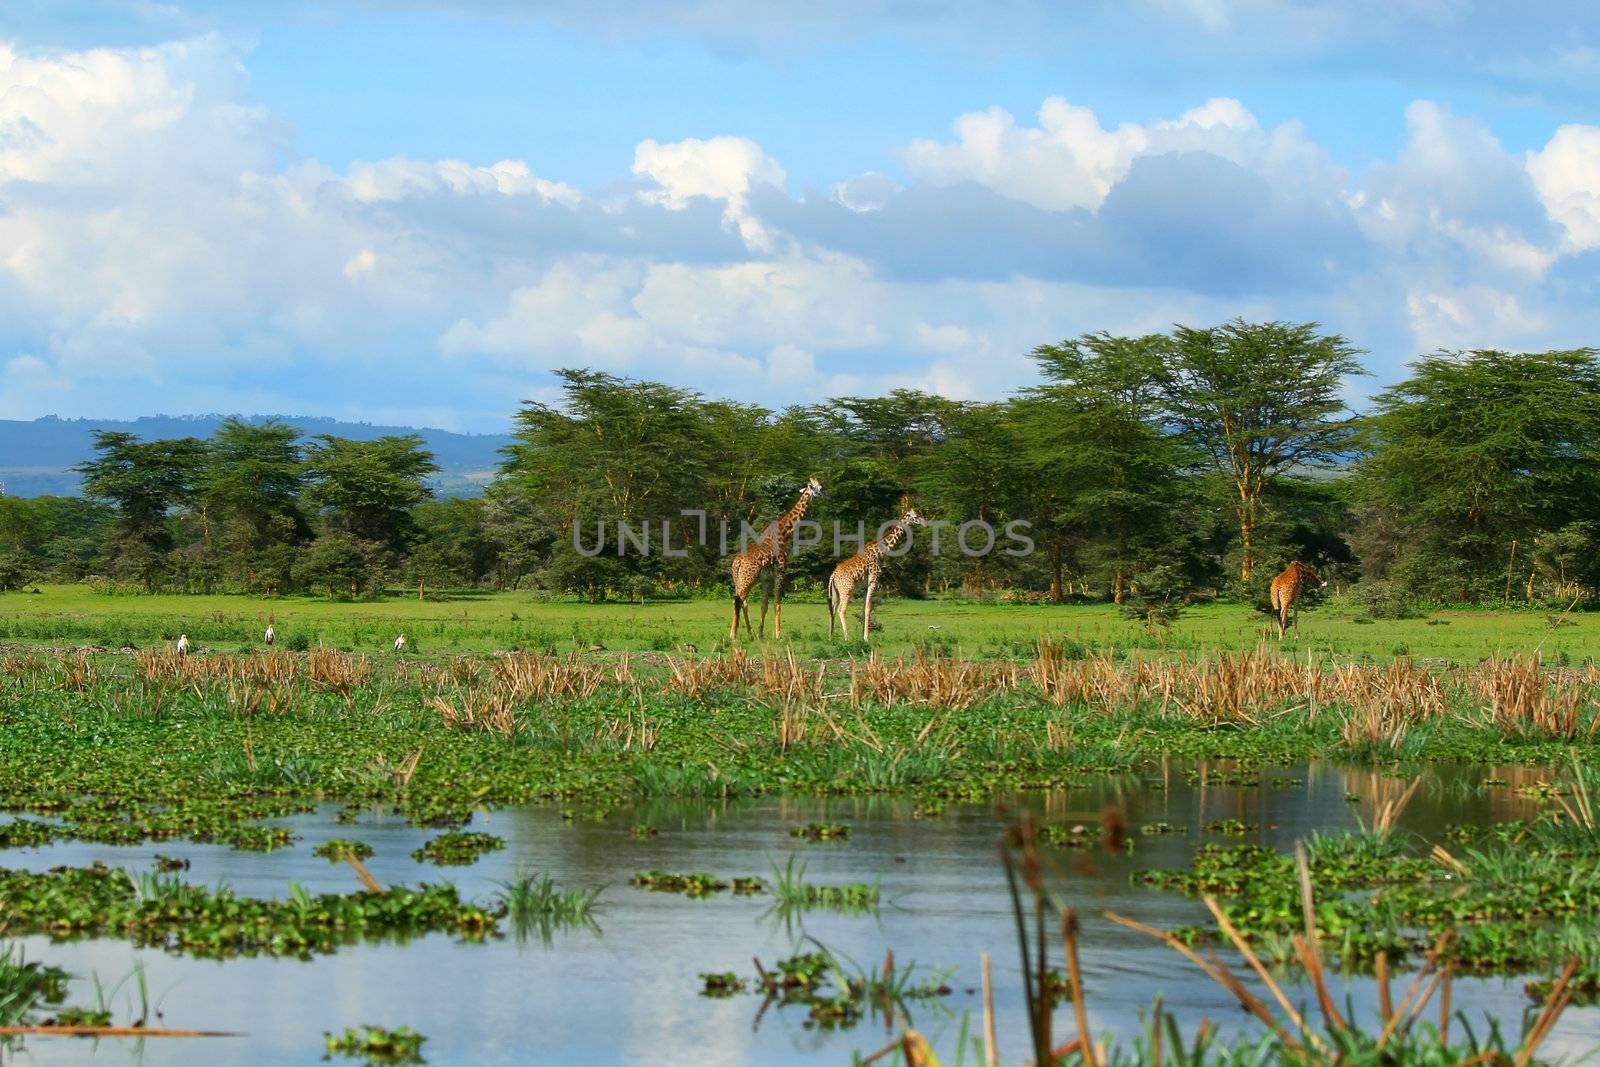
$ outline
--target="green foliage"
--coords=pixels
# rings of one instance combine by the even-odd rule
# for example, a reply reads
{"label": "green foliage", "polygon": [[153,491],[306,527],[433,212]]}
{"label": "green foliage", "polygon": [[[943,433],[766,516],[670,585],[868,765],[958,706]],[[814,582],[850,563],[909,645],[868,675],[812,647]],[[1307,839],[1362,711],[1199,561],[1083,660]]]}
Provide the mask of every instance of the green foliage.
{"label": "green foliage", "polygon": [[[594,371],[568,369],[556,372],[563,383],[564,400],[560,407],[528,401],[516,417],[515,440],[491,498],[490,514],[497,518],[516,512],[514,520],[496,536],[522,569],[541,568],[550,587],[598,600],[627,578],[658,575],[665,559],[660,550],[661,522],[672,521],[680,530],[673,543],[682,548],[683,510],[708,504],[699,492],[709,474],[708,407],[698,395],[656,383],[630,381]],[[619,556],[617,522],[651,530],[652,551]],[[593,530],[606,522],[606,551],[591,557],[574,549],[574,526],[580,523],[585,547],[601,543]],[[724,406],[717,413],[759,423],[767,414],[756,409],[741,411]]]}
{"label": "green foliage", "polygon": [[196,477],[204,456],[204,444],[193,438],[142,442],[130,433],[98,431],[93,439],[97,457],[73,468],[83,475],[84,494],[115,506],[117,518],[108,538],[106,554],[121,575],[141,581],[148,590],[156,587],[169,563],[166,555],[174,544],[167,522],[170,509],[193,501]]}
{"label": "green foliage", "polygon": [[[1394,524],[1392,559],[1379,561],[1415,594],[1453,601],[1500,598],[1513,586],[1518,590],[1542,552],[1546,572],[1555,567],[1557,581],[1594,583],[1594,555],[1583,556],[1590,534],[1583,524],[1600,519],[1600,473],[1595,461],[1600,445],[1600,357],[1592,350],[1516,354],[1488,350],[1434,355],[1412,364],[1412,377],[1381,394],[1372,422],[1372,453],[1358,468],[1359,498]],[[1521,563],[1513,557],[1513,541],[1520,546]]]}
{"label": "green foliage", "polygon": [[1318,334],[1319,324],[1249,323],[1237,319],[1220,326],[1201,329],[1177,326],[1171,341],[1172,368],[1161,384],[1168,419],[1232,486],[1240,541],[1240,577],[1249,578],[1254,568],[1264,496],[1269,485],[1285,472],[1335,464],[1354,448],[1357,423],[1344,406],[1345,378],[1362,372],[1357,349],[1341,336]]}
{"label": "green foliage", "polygon": [[359,1029],[347,1028],[341,1035],[325,1032],[325,1047],[328,1054],[363,1059],[369,1063],[384,1064],[420,1064],[425,1062],[419,1050],[427,1038],[403,1026],[393,1030],[369,1025]]}
{"label": "green foliage", "polygon": [[52,580],[74,581],[84,579],[106,539],[107,528],[113,518],[112,509],[96,501],[74,497],[52,497],[20,498],[0,496],[0,553],[15,552],[26,556],[31,578],[49,576]]}
{"label": "green foliage", "polygon": [[[1378,414],[1358,424],[1343,405],[1348,377],[1362,372],[1353,346],[1315,324],[1233,322],[1130,338],[1095,332],[1033,349],[1044,383],[1001,402],[966,403],[902,388],[880,397],[844,397],[779,412],[586,369],[560,370],[561,402],[525,404],[499,476],[480,500],[432,500],[424,479],[438,468],[416,437],[299,439],[291,426],[224,420],[212,438],[142,441],[127,433],[102,434],[82,471],[88,500],[0,501],[0,589],[40,578],[95,579],[108,591],[134,588],[378,598],[388,582],[402,582],[424,600],[489,586],[603,600],[726,596],[726,553],[788,506],[812,474],[827,488],[807,518],[872,534],[909,498],[937,527],[919,532],[884,580],[904,597],[958,589],[978,600],[1004,588],[1016,603],[1108,598],[1121,605],[1140,575],[1181,574],[1183,589],[1259,600],[1259,574],[1301,559],[1323,574],[1397,581],[1413,598],[1460,603],[1510,599],[1565,608],[1600,589],[1600,363],[1592,350],[1514,355],[1490,350],[1427,357],[1378,400]],[[788,574],[796,596],[820,587],[837,560],[830,544],[794,556]],[[995,552],[978,558],[950,549],[961,523],[973,519],[1003,531]],[[1175,603],[1144,600],[1134,613],[1153,640],[1165,634]],[[619,521],[629,525],[635,547],[620,553]],[[1369,446],[1355,478],[1338,477]]]}
{"label": "green foliage", "polygon": [[504,839],[480,832],[454,832],[443,834],[428,841],[420,848],[412,852],[412,858],[420,862],[429,862],[439,865],[468,865],[476,862],[484,853],[505,848]]}
{"label": "green foliage", "polygon": [[344,839],[331,839],[313,849],[314,854],[328,859],[330,863],[345,862],[347,856],[359,860],[365,860],[374,854],[372,847],[364,842]]}
{"label": "green foliage", "polygon": [[730,889],[736,894],[756,894],[764,891],[764,884],[758,879],[739,876],[727,881],[709,873],[682,874],[660,871],[648,871],[634,875],[630,880],[630,884],[642,889],[660,892],[679,893],[692,897],[707,897]]}
{"label": "green foliage", "polygon": [[803,1026],[825,1030],[846,1030],[855,1027],[867,1014],[909,1017],[910,1002],[940,998],[952,993],[948,982],[955,968],[932,974],[914,963],[898,964],[890,957],[879,967],[864,967],[809,938],[816,950],[778,960],[769,968],[756,961],[757,975],[747,980],[732,972],[700,974],[703,997],[724,998],[748,991],[761,996],[765,1007],[775,1006],[781,1011],[791,1008],[804,1008],[808,1012]]}
{"label": "green foliage", "polygon": [[1139,622],[1148,634],[1154,635],[1169,630],[1182,614],[1190,592],[1188,576],[1172,565],[1161,565],[1133,576],[1122,606],[1123,615]]}
{"label": "green foliage", "polygon": [[21,947],[13,943],[0,944],[0,1026],[20,1026],[32,1023],[38,1010],[62,1003],[67,995],[67,983],[71,977],[59,968],[27,960]]}
{"label": "green foliage", "polygon": [[22,588],[36,577],[38,572],[33,558],[21,549],[12,548],[0,551],[0,592],[16,590]]}
{"label": "green foliage", "polygon": [[208,443],[195,487],[202,550],[220,560],[223,577],[239,588],[274,592],[291,588],[291,569],[295,547],[307,540],[311,532],[299,501],[305,475],[297,429],[277,422],[253,424],[225,418]]}
{"label": "green foliage", "polygon": [[375,542],[364,542],[342,535],[331,534],[320,537],[311,544],[294,568],[295,579],[303,587],[324,589],[329,597],[356,597],[362,590],[373,591],[380,587],[385,573],[383,547]]}
{"label": "green foliage", "polygon": [[702,972],[699,976],[704,984],[700,995],[712,998],[727,998],[746,991],[746,983],[733,972],[707,973]]}
{"label": "green foliage", "polygon": [[496,929],[496,916],[460,899],[452,886],[391,887],[383,894],[366,893],[309,895],[295,885],[285,901],[240,897],[225,887],[209,889],[157,874],[132,875],[97,864],[86,868],[58,868],[46,873],[0,869],[0,890],[11,909],[7,933],[86,937],[115,937],[200,957],[225,958],[241,955],[265,955],[307,958],[360,938],[392,937],[446,930],[471,939],[486,936]]}
{"label": "green foliage", "polygon": [[1119,603],[1134,575],[1157,566],[1192,568],[1198,503],[1193,482],[1184,476],[1198,459],[1185,441],[1166,430],[1161,391],[1168,378],[1171,339],[1161,336],[1125,338],[1099,333],[1036,348],[1032,354],[1049,384],[1028,392],[1011,405],[1024,468],[1022,513],[1035,520],[1048,547],[1053,593],[1060,595],[1064,568],[1068,565],[1106,588]]}
{"label": "green foliage", "polygon": [[1354,588],[1352,596],[1363,609],[1367,618],[1393,620],[1420,617],[1422,613],[1418,610],[1412,597],[1398,581],[1373,579],[1361,583]]}
{"label": "green foliage", "polygon": [[876,884],[857,883],[846,885],[818,885],[805,881],[805,875],[808,864],[791,855],[783,868],[774,865],[769,886],[774,898],[776,908],[781,913],[790,913],[816,908],[850,912],[862,912],[875,911],[879,905],[880,889]]}
{"label": "green foliage", "polygon": [[578,926],[596,927],[591,914],[604,887],[588,890],[559,890],[550,876],[519,869],[513,880],[497,882],[501,889],[499,902],[514,932],[521,938],[536,931],[547,941],[555,928]]}
{"label": "green foliage", "polygon": [[379,544],[392,553],[402,553],[413,535],[411,510],[431,496],[423,477],[440,469],[416,435],[387,436],[366,442],[319,434],[305,448],[306,501],[323,516],[328,528],[355,541]]}

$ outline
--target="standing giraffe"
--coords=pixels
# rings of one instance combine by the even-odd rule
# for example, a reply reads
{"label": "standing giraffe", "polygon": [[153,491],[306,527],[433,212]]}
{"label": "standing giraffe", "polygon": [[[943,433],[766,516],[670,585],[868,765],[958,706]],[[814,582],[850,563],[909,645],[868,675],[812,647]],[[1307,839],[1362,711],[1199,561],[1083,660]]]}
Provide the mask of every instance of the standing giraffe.
{"label": "standing giraffe", "polygon": [[742,613],[748,637],[750,633],[747,594],[768,567],[773,568],[773,582],[770,588],[764,586],[759,634],[764,638],[764,628],[769,602],[775,598],[775,637],[781,637],[781,617],[782,585],[792,545],[791,539],[794,528],[804,515],[812,499],[823,494],[822,486],[816,477],[811,477],[794,505],[773,524],[766,529],[758,540],[734,557],[731,564],[734,614],[729,639],[736,639],[739,621]]}
{"label": "standing giraffe", "polygon": [[[1279,640],[1283,639],[1289,624],[1291,608],[1300,595],[1303,586],[1306,581],[1315,582],[1317,588],[1325,587],[1327,582],[1321,579],[1312,568],[1298,561],[1294,561],[1271,582],[1269,594],[1270,604],[1277,618]],[[1294,612],[1294,625],[1298,636],[1298,611]]]}
{"label": "standing giraffe", "polygon": [[828,581],[828,596],[830,608],[830,639],[834,633],[836,621],[840,631],[848,637],[847,607],[854,590],[864,577],[867,584],[864,603],[862,641],[869,641],[872,604],[880,575],[882,558],[898,544],[910,525],[927,525],[926,520],[910,507],[880,538],[855,555],[837,565]]}

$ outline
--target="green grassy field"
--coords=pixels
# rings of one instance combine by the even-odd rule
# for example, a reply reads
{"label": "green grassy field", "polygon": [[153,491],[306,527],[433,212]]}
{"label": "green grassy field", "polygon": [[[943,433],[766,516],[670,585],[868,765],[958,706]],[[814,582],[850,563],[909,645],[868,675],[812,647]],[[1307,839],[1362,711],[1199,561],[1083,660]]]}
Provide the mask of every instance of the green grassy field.
{"label": "green grassy field", "polygon": [[[711,653],[726,646],[730,606],[723,600],[592,604],[538,600],[526,593],[463,593],[438,601],[399,597],[352,602],[305,597],[110,595],[82,586],[45,586],[37,593],[0,594],[0,643],[67,647],[160,648],[185,632],[200,649],[232,651],[257,643],[269,620],[287,648],[300,643],[357,651],[387,651],[397,633],[406,633],[413,654],[431,655],[518,649],[564,653],[600,644],[611,650]],[[882,604],[872,647],[891,657],[924,647],[968,658],[1024,657],[1040,638],[1077,641],[1089,649],[1194,655],[1277,644],[1267,617],[1241,604],[1210,604],[1190,608],[1167,633],[1152,636],[1109,605],[1031,605],[979,604],[959,599],[894,600]],[[1574,612],[1561,618],[1539,611],[1444,610],[1407,620],[1367,620],[1356,607],[1334,599],[1301,615],[1300,636],[1284,640],[1282,650],[1323,660],[1380,660],[1403,656],[1465,662],[1537,651],[1549,662],[1580,663],[1600,656],[1600,614]],[[860,650],[860,643],[828,638],[826,607],[815,598],[786,600],[784,644],[801,656],[834,656]],[[852,625],[859,628],[859,609],[853,606]]]}

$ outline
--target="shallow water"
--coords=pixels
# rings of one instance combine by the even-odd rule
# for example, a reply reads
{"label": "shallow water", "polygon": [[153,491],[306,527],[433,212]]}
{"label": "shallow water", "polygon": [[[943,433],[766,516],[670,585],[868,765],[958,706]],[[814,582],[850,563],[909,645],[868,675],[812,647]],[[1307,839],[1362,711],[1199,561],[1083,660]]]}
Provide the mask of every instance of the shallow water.
{"label": "shallow water", "polygon": [[[365,812],[354,826],[334,822],[335,805],[286,821],[301,836],[292,848],[263,854],[170,841],[130,848],[77,843],[0,852],[0,866],[40,868],[99,860],[141,871],[156,852],[190,858],[189,882],[227,884],[244,895],[282,896],[292,881],[312,892],[353,890],[352,871],[311,854],[317,844],[334,837],[364,840],[376,850],[367,867],[384,884],[453,880],[466,897],[488,898],[521,865],[551,874],[560,887],[606,886],[593,929],[555,931],[552,938],[465,943],[440,934],[412,941],[356,944],[309,962],[277,959],[193,960],[105,940],[58,944],[24,938],[27,955],[112,984],[142,964],[160,1025],[240,1031],[245,1038],[128,1042],[35,1037],[9,1055],[14,1064],[308,1064],[322,1062],[322,1032],[359,1024],[406,1025],[427,1035],[428,1062],[469,1067],[530,1064],[843,1064],[886,1043],[884,1022],[869,1016],[851,1031],[807,1029],[805,1007],[759,1011],[761,997],[702,998],[699,972],[754,973],[753,956],[768,965],[817,941],[869,968],[892,949],[898,962],[954,969],[951,997],[911,1004],[912,1022],[952,1064],[963,1015],[978,1033],[980,956],[992,952],[1002,1062],[1021,1063],[1028,1044],[1013,922],[996,848],[1007,817],[991,805],[953,805],[939,818],[914,818],[908,801],[873,799],[768,799],[725,803],[653,802],[594,821],[564,821],[554,806],[477,815],[471,827],[507,838],[507,847],[464,869],[415,863],[408,854],[438,831],[419,830],[392,816]],[[1313,830],[1349,828],[1375,805],[1345,802],[1347,791],[1369,798],[1397,785],[1368,773],[1321,766],[1265,770],[1258,786],[1190,785],[1176,763],[1164,774],[1091,779],[1065,793],[1021,798],[1052,821],[1095,823],[1104,806],[1121,805],[1134,825],[1162,821],[1186,827],[1185,834],[1135,838],[1132,855],[1061,852],[1073,874],[1060,887],[1085,918],[1081,951],[1093,1031],[1129,1032],[1157,995],[1189,1025],[1206,1017],[1228,1028],[1247,1025],[1234,1000],[1171,950],[1100,917],[1107,908],[1160,928],[1201,921],[1204,907],[1175,894],[1130,886],[1129,874],[1137,868],[1181,866],[1199,841],[1250,840],[1285,849]],[[629,876],[648,869],[768,876],[792,854],[808,862],[807,880],[824,884],[881,880],[884,903],[876,916],[808,912],[802,930],[785,928],[766,897],[694,899],[630,887]],[[1434,837],[1448,824],[1521,817],[1532,809],[1509,788],[1478,789],[1488,770],[1437,768],[1407,810],[1401,827]],[[1512,1029],[1528,1004],[1521,979],[1456,981],[1454,1003],[1476,1020],[1489,1011]],[[1568,1010],[1543,1053],[1586,1053],[1600,1036],[1600,1008]],[[846,842],[805,843],[787,831],[812,819],[848,823],[853,829]],[[1226,817],[1261,824],[1250,838],[1219,838],[1200,826]],[[1371,981],[1334,979],[1362,1013],[1375,1010]],[[111,999],[118,1022],[127,1017],[131,981]],[[634,840],[628,828],[639,821],[658,827],[658,838]],[[72,1003],[93,1004],[87,980],[78,981]],[[1058,1031],[1072,1032],[1069,1004],[1058,1012]],[[1501,770],[1515,784],[1530,772]]]}

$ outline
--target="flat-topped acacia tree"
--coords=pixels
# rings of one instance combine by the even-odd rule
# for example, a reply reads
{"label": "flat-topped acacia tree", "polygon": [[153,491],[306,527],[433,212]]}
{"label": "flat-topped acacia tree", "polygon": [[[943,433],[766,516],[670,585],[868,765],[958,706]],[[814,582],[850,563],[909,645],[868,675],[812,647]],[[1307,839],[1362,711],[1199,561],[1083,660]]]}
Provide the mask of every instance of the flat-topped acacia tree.
{"label": "flat-topped acacia tree", "polygon": [[1346,405],[1342,392],[1347,376],[1366,373],[1357,358],[1360,350],[1338,334],[1320,334],[1318,323],[1249,323],[1237,318],[1219,326],[1199,329],[1181,326],[1174,328],[1171,362],[1163,383],[1165,408],[1175,427],[1233,484],[1241,548],[1240,579],[1248,582],[1251,577],[1263,496],[1269,483],[1284,472],[1334,466],[1354,450],[1358,421]]}

